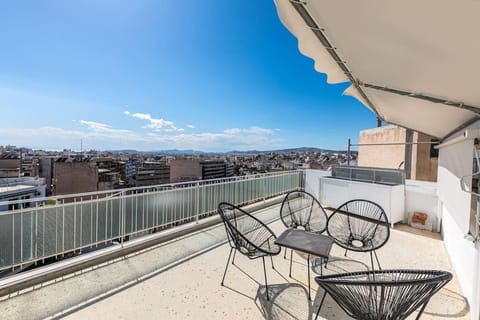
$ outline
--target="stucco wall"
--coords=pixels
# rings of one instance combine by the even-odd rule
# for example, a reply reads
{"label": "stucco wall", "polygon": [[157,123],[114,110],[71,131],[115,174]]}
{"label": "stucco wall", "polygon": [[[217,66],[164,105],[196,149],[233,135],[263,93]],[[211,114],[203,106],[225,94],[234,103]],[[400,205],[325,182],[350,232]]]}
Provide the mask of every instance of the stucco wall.
{"label": "stucco wall", "polygon": [[[400,165],[405,159],[405,145],[386,145],[384,146],[359,146],[358,163],[359,166],[388,168],[398,169]],[[396,126],[389,125],[383,127],[365,130],[361,131],[359,135],[359,144],[388,143],[404,143],[406,139],[406,130]]]}
{"label": "stucco wall", "polygon": [[56,162],[54,165],[54,194],[58,195],[76,193],[90,192],[97,191],[98,175],[97,168],[94,163],[82,162]]}
{"label": "stucco wall", "polygon": [[[412,149],[412,162],[411,179],[425,181],[429,181],[433,182],[437,181],[438,157],[431,157],[431,144],[416,144]],[[413,142],[431,142],[432,137],[421,133],[415,132],[413,138]]]}
{"label": "stucco wall", "polygon": [[170,179],[172,183],[178,182],[182,182],[189,181],[198,180],[202,179],[202,168],[198,160],[180,159],[170,161]]}

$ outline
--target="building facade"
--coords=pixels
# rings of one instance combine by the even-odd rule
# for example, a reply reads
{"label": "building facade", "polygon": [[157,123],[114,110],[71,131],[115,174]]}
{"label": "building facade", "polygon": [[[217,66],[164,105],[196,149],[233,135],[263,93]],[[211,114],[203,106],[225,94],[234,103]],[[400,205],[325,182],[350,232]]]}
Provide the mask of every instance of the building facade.
{"label": "building facade", "polygon": [[21,176],[21,160],[17,152],[3,152],[0,156],[0,178],[19,177]]}
{"label": "building facade", "polygon": [[397,169],[404,169],[407,179],[427,181],[437,181],[438,152],[432,143],[434,138],[424,134],[396,126],[391,125],[360,131],[359,138],[358,165],[368,167],[375,167]]}
{"label": "building facade", "polygon": [[170,179],[172,183],[200,180],[215,179],[233,176],[233,166],[230,164],[222,160],[211,160],[189,159],[177,159],[170,162],[170,169],[171,177]]}
{"label": "building facade", "polygon": [[147,161],[140,166],[136,169],[135,182],[136,186],[143,186],[163,184],[170,183],[170,167],[165,162]]}
{"label": "building facade", "polygon": [[[25,207],[35,206],[34,198],[42,198],[46,196],[46,188],[45,179],[36,177],[19,177],[15,178],[4,178],[0,179],[0,211],[19,209],[20,206]],[[11,204],[4,203],[7,201],[28,200],[32,198],[32,201],[27,201],[22,204],[15,203]]]}
{"label": "building facade", "polygon": [[54,177],[53,186],[55,195],[62,195],[97,191],[98,185],[98,170],[95,162],[93,162],[87,159],[61,158],[54,163]]}

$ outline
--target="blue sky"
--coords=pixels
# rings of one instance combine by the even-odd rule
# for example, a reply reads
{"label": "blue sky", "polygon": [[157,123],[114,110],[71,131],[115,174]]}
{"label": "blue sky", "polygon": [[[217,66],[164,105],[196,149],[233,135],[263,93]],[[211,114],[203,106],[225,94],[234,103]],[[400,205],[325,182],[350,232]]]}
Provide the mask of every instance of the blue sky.
{"label": "blue sky", "polygon": [[357,139],[359,130],[375,126],[375,116],[355,99],[341,94],[348,85],[327,85],[324,76],[313,69],[313,61],[299,53],[296,40],[280,22],[273,1],[215,0],[191,1],[140,0],[136,1],[96,0],[74,1],[19,1],[2,2],[0,9],[0,109],[0,145],[13,145],[47,149],[79,149],[81,139],[85,148],[104,150],[129,148],[138,150],[193,149],[206,151],[259,150],[307,146],[336,149],[345,149],[348,137]]}

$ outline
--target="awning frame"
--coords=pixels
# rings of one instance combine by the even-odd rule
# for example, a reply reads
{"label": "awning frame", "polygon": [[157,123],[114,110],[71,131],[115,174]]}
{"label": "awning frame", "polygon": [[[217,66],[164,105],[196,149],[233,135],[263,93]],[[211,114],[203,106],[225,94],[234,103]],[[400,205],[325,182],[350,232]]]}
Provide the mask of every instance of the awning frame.
{"label": "awning frame", "polygon": [[323,46],[357,91],[366,105],[376,114],[379,119],[395,125],[429,135],[431,135],[412,128],[389,121],[382,115],[365,93],[362,88],[367,88],[384,91],[390,93],[409,97],[426,101],[446,105],[455,108],[467,110],[476,114],[477,116],[469,120],[456,128],[443,137],[437,137],[443,142],[457,132],[467,127],[480,119],[480,108],[459,102],[449,101],[441,98],[424,95],[420,93],[410,92],[373,84],[365,83],[355,77],[349,69],[345,62],[337,52],[337,48],[328,40],[324,33],[325,29],[319,26],[306,7],[307,3],[299,0],[288,0],[304,21],[306,25],[313,33]]}

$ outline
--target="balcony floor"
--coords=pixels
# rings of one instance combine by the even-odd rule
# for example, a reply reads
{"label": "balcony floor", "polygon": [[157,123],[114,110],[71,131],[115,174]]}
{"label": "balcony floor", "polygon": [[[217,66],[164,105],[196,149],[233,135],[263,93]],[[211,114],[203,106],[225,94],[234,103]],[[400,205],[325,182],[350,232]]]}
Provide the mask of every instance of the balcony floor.
{"label": "balcony floor", "polygon": [[[275,271],[267,264],[268,287],[276,294],[270,302],[266,301],[263,271],[261,260],[251,260],[237,253],[234,267],[230,265],[223,288],[220,284],[229,251],[223,225],[217,225],[145,251],[46,285],[32,291],[27,291],[1,302],[4,312],[2,318],[22,319],[42,318],[54,316],[69,319],[264,319],[313,319],[323,292],[317,292],[318,287],[312,278],[312,303],[308,299],[306,260],[304,256],[294,253],[293,278],[288,277],[289,262],[283,258],[283,254],[274,257]],[[403,225],[398,225],[392,230],[390,241],[377,252],[383,268],[439,269],[452,271],[447,254],[438,234],[419,231]],[[454,276],[453,280],[431,299],[421,319],[469,319],[468,306]],[[342,249],[334,245],[331,260],[325,273],[332,273],[365,270],[369,264],[369,254],[350,253],[346,259]],[[325,319],[349,319],[328,295],[320,314]],[[265,222],[278,218],[279,204],[259,211],[256,215]],[[270,226],[278,236],[285,228],[277,219]]]}

